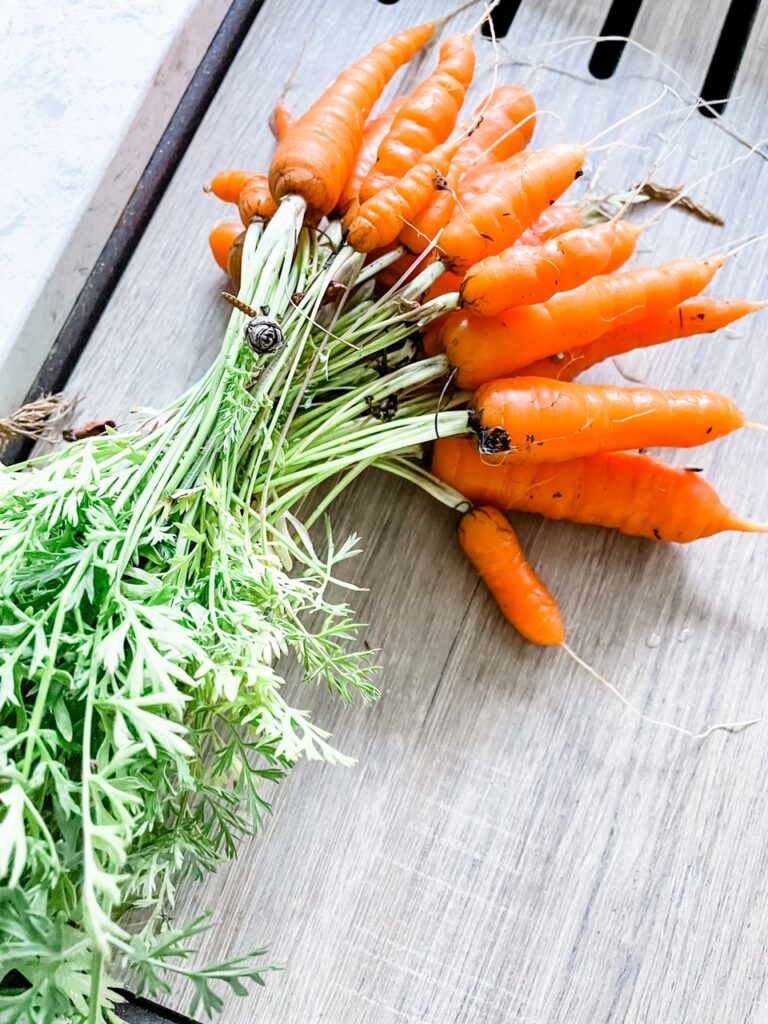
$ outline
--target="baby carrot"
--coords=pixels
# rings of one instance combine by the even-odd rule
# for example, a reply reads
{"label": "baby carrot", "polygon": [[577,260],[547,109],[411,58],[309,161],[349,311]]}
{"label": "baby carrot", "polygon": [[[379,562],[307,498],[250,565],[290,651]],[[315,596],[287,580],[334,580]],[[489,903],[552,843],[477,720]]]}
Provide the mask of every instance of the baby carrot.
{"label": "baby carrot", "polygon": [[266,220],[272,217],[277,211],[277,204],[271,194],[268,181],[265,175],[253,174],[241,192],[238,199],[238,205],[242,223],[247,226],[253,218],[258,217]]}
{"label": "baby carrot", "polygon": [[505,616],[526,639],[541,645],[563,645],[565,641],[565,628],[555,599],[539,578],[526,558],[515,532],[503,513],[492,507],[474,508],[462,517],[459,528],[459,539],[463,549],[489,588]]}
{"label": "baby carrot", "polygon": [[438,67],[407,98],[396,114],[390,127],[379,145],[376,161],[363,181],[359,191],[360,201],[364,203],[382,189],[391,185],[401,178],[425,156],[448,139],[454,128],[467,90],[474,74],[475,58],[472,35],[458,34],[448,38],[441,46]]}
{"label": "baby carrot", "polygon": [[325,215],[334,209],[352,168],[362,140],[364,125],[372,108],[399,67],[408,61],[433,35],[436,25],[429,23],[412,28],[377,45],[371,52],[342,73],[304,115],[296,121],[278,147],[270,168],[269,180],[273,196],[278,200],[289,193],[302,196],[306,201],[311,215]]}
{"label": "baby carrot", "polygon": [[607,452],[556,463],[491,464],[478,452],[476,443],[469,438],[453,437],[436,441],[432,459],[432,473],[477,504],[491,505],[499,509],[526,511],[553,518],[617,529],[625,534],[660,541],[686,543],[725,531],[768,533],[768,525],[746,521],[726,506],[713,488],[696,472],[667,465],[649,456],[630,452]]}
{"label": "baby carrot", "polygon": [[606,359],[638,348],[656,345],[676,339],[714,332],[749,314],[766,307],[766,303],[741,300],[722,300],[707,296],[700,296],[638,321],[613,328],[587,345],[562,351],[528,365],[519,371],[521,375],[549,377],[568,382],[592,366]]}
{"label": "baby carrot", "polygon": [[238,222],[224,222],[215,226],[209,234],[209,243],[215,260],[222,270],[227,271],[230,251],[235,242],[243,232],[242,224]]}
{"label": "baby carrot", "polygon": [[338,209],[344,215],[353,203],[358,201],[361,184],[375,163],[379,145],[389,130],[396,114],[407,99],[404,95],[395,99],[381,115],[368,121],[364,130],[361,144],[356,159],[339,198]]}
{"label": "baby carrot", "polygon": [[556,293],[573,289],[595,276],[612,272],[622,265],[632,254],[642,230],[640,226],[624,221],[602,223],[564,233],[540,246],[513,245],[497,255],[490,256],[468,269],[461,288],[461,305],[471,312],[483,316],[493,316],[511,307],[544,302]]}
{"label": "baby carrot", "polygon": [[582,146],[561,144],[527,152],[522,162],[516,157],[497,165],[492,176],[479,195],[462,203],[444,229],[440,241],[440,246],[453,269],[465,269],[482,259],[500,252],[515,242],[520,236],[570,185],[578,175],[586,157],[586,151]]}
{"label": "baby carrot", "polygon": [[474,397],[468,425],[479,435],[481,453],[498,454],[501,462],[526,461],[557,462],[607,451],[619,451],[650,447],[693,447],[713,441],[747,425],[744,415],[728,397],[712,392],[695,390],[667,391],[645,387],[631,388],[558,382],[541,378],[517,377],[492,382],[481,387]]}
{"label": "baby carrot", "polygon": [[495,318],[478,317],[464,311],[457,311],[446,318],[442,331],[445,348],[451,362],[458,370],[456,381],[460,387],[473,389],[483,383],[512,373],[540,358],[591,342],[605,333],[607,327],[636,322],[665,310],[702,291],[725,261],[720,257],[706,260],[681,259],[657,267],[644,267],[596,277],[577,288],[556,294],[545,303],[511,308]]}
{"label": "baby carrot", "polygon": [[225,170],[217,174],[206,189],[225,202],[237,203],[242,190],[257,176],[256,172],[244,170]]}
{"label": "baby carrot", "polygon": [[387,245],[397,238],[404,224],[423,208],[430,197],[439,186],[458,143],[454,140],[449,140],[424,157],[400,178],[383,188],[361,205],[349,225],[347,237],[348,244],[360,252],[369,252]]}
{"label": "baby carrot", "polygon": [[582,210],[577,205],[556,203],[546,208],[536,221],[524,231],[515,244],[526,245],[540,245],[569,230],[584,227]]}
{"label": "baby carrot", "polygon": [[525,148],[531,138],[535,124],[535,102],[529,92],[522,87],[503,85],[496,88],[476,109],[475,116],[480,118],[479,124],[461,144],[452,160],[446,176],[446,188],[436,193],[410,226],[406,224],[399,239],[413,252],[422,252],[435,238],[440,230],[446,225],[457,206],[457,190],[464,175],[480,166],[489,167],[509,158]]}

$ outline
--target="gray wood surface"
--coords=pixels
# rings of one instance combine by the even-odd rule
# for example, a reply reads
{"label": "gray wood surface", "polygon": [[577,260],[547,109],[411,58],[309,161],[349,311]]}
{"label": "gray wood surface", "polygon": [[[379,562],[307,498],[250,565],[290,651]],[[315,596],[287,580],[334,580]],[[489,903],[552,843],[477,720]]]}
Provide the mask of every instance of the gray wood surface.
{"label": "gray wood surface", "polygon": [[[338,709],[323,692],[303,697],[360,763],[350,771],[303,764],[279,792],[267,833],[244,848],[238,861],[182,897],[181,916],[211,906],[218,923],[200,947],[203,959],[266,943],[287,969],[246,1000],[229,1000],[224,1024],[275,1021],[285,1024],[594,1024],[737,1024],[768,1021],[765,951],[768,940],[768,721],[740,735],[716,734],[701,744],[639,722],[560,651],[534,649],[513,635],[457,549],[454,516],[403,485],[370,473],[336,507],[336,531],[358,531],[366,547],[352,574],[371,589],[355,602],[372,646],[382,647],[382,701],[374,708]],[[131,405],[162,404],[202,372],[215,351],[226,317],[205,241],[210,222],[226,214],[199,188],[220,166],[265,164],[272,148],[265,115],[293,70],[288,102],[299,111],[344,64],[386,34],[448,8],[444,0],[396,3],[268,0],[99,325],[71,384],[83,397],[82,414],[124,417]],[[561,601],[573,646],[649,714],[695,728],[717,721],[768,715],[765,537],[727,534],[686,548],[657,546],[604,532],[521,516],[518,529],[533,561]],[[689,101],[681,80],[648,55],[628,47],[613,79],[596,83],[586,71],[592,44],[542,47],[545,42],[599,32],[609,0],[524,0],[500,55],[502,76],[532,83],[540,107],[563,117],[542,116],[536,141],[588,138],[672,85]],[[622,381],[622,372],[664,386],[705,386],[728,392],[756,420],[767,419],[764,317],[711,338],[690,340],[590,372],[591,379]],[[604,189],[632,185],[668,147],[654,175],[664,183],[691,182],[747,150],[699,113],[666,121],[647,115],[613,133],[624,145],[592,155]],[[643,239],[641,261],[700,253],[767,228],[768,162],[755,155],[694,190],[698,198],[727,216],[723,231],[673,211]],[[668,0],[645,0],[634,34],[699,89],[728,3],[688,4],[688,18]],[[681,454],[679,464],[700,466],[740,512],[768,520],[767,437],[746,431],[706,450]],[[751,138],[768,135],[765,101],[768,4],[763,4],[729,107],[729,120]],[[726,266],[711,289],[718,296],[766,297],[765,242],[745,251]],[[490,71],[492,46],[480,41],[481,64]],[[179,989],[168,1002],[182,1010],[190,993]]]}

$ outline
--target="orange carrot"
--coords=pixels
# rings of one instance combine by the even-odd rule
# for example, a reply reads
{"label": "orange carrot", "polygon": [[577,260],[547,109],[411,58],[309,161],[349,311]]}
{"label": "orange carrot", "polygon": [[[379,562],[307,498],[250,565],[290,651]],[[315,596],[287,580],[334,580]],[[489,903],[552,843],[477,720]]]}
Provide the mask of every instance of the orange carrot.
{"label": "orange carrot", "polygon": [[559,609],[554,598],[539,578],[526,558],[515,532],[504,515],[493,507],[474,508],[463,516],[459,528],[459,539],[463,549],[489,588],[505,616],[525,638],[535,643],[545,645],[563,645],[565,641],[565,629]]}
{"label": "orange carrot", "polygon": [[607,327],[633,323],[668,309],[703,290],[724,261],[721,257],[704,260],[681,259],[657,267],[644,267],[594,278],[574,290],[556,294],[544,304],[511,308],[496,318],[478,317],[460,310],[447,317],[442,329],[443,342],[450,361],[458,370],[456,381],[460,387],[473,389],[481,384],[512,373],[536,360],[570,348],[587,344],[604,334]]}
{"label": "orange carrot", "polygon": [[432,473],[476,504],[491,505],[501,510],[520,510],[540,514],[547,517],[617,529],[625,534],[660,541],[686,543],[725,531],[768,533],[768,525],[751,522],[740,517],[723,503],[713,488],[694,471],[670,466],[646,455],[627,452],[608,452],[556,463],[531,462],[516,464],[492,465],[478,452],[476,444],[469,438],[453,437],[436,441],[432,461]]}
{"label": "orange carrot", "polygon": [[557,462],[607,451],[618,451],[650,447],[695,447],[724,436],[746,425],[745,416],[728,397],[712,392],[695,390],[667,391],[650,388],[622,388],[606,385],[586,385],[558,382],[541,378],[519,377],[495,381],[480,388],[475,395],[469,419],[470,427],[480,436],[480,452],[499,456],[499,462],[527,461]]}
{"label": "orange carrot", "polygon": [[544,210],[537,220],[523,232],[515,244],[526,245],[540,245],[569,230],[584,227],[582,210],[576,205],[556,203]]}
{"label": "orange carrot", "polygon": [[436,189],[444,176],[451,158],[458,144],[457,140],[449,140],[424,157],[402,177],[379,191],[359,207],[348,227],[347,243],[360,252],[368,252],[387,245],[397,238],[405,222],[411,220],[424,206]]}
{"label": "orange carrot", "polygon": [[218,173],[204,191],[211,192],[218,198],[226,202],[237,203],[241,192],[253,178],[256,172],[244,170],[226,170]]}
{"label": "orange carrot", "polygon": [[277,212],[277,205],[271,194],[266,176],[254,174],[239,195],[238,204],[242,223],[247,226],[253,218],[257,217],[265,220],[270,218]]}
{"label": "orange carrot", "polygon": [[240,235],[234,240],[230,248],[227,260],[227,271],[235,286],[239,289],[241,281],[242,259],[244,243],[246,235],[246,231],[242,231]]}
{"label": "orange carrot", "polygon": [[479,124],[458,148],[446,176],[446,188],[435,194],[425,208],[415,219],[413,225],[406,225],[401,234],[401,240],[412,252],[422,252],[448,222],[457,206],[457,190],[463,176],[479,166],[489,167],[509,158],[523,149],[529,142],[535,126],[535,102],[529,92],[521,87],[502,85],[494,90],[476,109],[475,115],[481,117]]}
{"label": "orange carrot", "polygon": [[606,359],[638,348],[656,345],[676,339],[714,332],[749,314],[766,307],[766,303],[740,300],[722,300],[702,295],[636,322],[616,327],[584,346],[566,350],[530,364],[519,371],[521,375],[549,377],[569,382],[592,366]]}
{"label": "orange carrot", "polygon": [[595,276],[615,271],[631,256],[642,231],[640,226],[624,221],[602,223],[564,233],[540,246],[513,245],[498,255],[490,256],[469,268],[461,288],[461,304],[471,312],[483,316],[493,316],[511,307],[544,302],[556,293],[573,289]]}
{"label": "orange carrot", "polygon": [[367,55],[343,72],[303,116],[299,118],[279,145],[271,164],[269,178],[272,194],[277,200],[290,193],[301,196],[306,200],[310,214],[322,216],[334,209],[356,159],[369,113],[398,68],[409,60],[433,35],[436,24],[430,23],[412,28],[379,44]]}
{"label": "orange carrot", "polygon": [[273,110],[272,121],[272,129],[276,139],[280,142],[285,139],[288,133],[295,123],[295,117],[280,99]]}
{"label": "orange carrot", "polygon": [[472,35],[458,34],[449,37],[441,46],[438,67],[408,97],[395,116],[390,128],[379,145],[376,161],[362,183],[359,193],[361,204],[365,202],[381,190],[392,185],[438,146],[445,142],[452,133],[467,90],[474,74],[475,58]]}
{"label": "orange carrot", "polygon": [[233,245],[243,231],[242,223],[236,222],[224,222],[215,226],[210,233],[209,242],[215,261],[223,271],[227,272],[230,251]]}
{"label": "orange carrot", "polygon": [[368,121],[364,130],[361,145],[354,164],[337,203],[340,213],[345,214],[353,202],[359,201],[360,186],[375,163],[379,145],[389,130],[396,115],[408,97],[400,96],[395,99],[380,116]]}
{"label": "orange carrot", "polygon": [[516,157],[495,166],[493,175],[480,194],[470,200],[465,200],[443,230],[439,245],[453,269],[465,269],[481,259],[500,252],[515,242],[520,236],[569,186],[580,172],[587,151],[579,145],[555,145],[544,149],[526,152],[524,161]]}

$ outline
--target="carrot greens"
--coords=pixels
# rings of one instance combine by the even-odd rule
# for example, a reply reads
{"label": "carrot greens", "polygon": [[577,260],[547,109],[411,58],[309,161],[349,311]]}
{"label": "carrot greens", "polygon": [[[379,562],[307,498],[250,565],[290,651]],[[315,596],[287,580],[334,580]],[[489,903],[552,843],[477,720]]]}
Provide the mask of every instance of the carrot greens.
{"label": "carrot greens", "polygon": [[[323,729],[289,699],[282,670],[290,656],[306,683],[322,682],[343,701],[375,699],[370,656],[353,648],[359,627],[337,597],[340,565],[357,551],[354,536],[336,546],[327,518],[322,552],[297,515],[308,498],[307,522],[319,520],[332,497],[374,458],[435,438],[435,383],[446,372],[444,357],[412,364],[414,331],[455,304],[456,295],[421,305],[417,299],[427,277],[375,301],[360,255],[342,243],[338,222],[321,232],[303,225],[305,202],[288,196],[267,226],[252,224],[244,241],[240,301],[259,315],[233,310],[219,357],[201,381],[161,415],[125,434],[112,430],[0,474],[0,873],[2,877],[0,1021],[111,1020],[119,975],[131,968],[142,992],[165,992],[174,973],[193,981],[197,1006],[210,1013],[220,1005],[222,984],[242,993],[244,981],[263,982],[263,952],[203,969],[189,967],[189,945],[207,924],[201,917],[182,927],[167,925],[179,879],[201,876],[236,851],[239,837],[258,831],[269,808],[269,789],[302,757],[349,764]],[[340,469],[346,473],[318,505],[311,492]],[[467,429],[465,412],[453,426]]]}

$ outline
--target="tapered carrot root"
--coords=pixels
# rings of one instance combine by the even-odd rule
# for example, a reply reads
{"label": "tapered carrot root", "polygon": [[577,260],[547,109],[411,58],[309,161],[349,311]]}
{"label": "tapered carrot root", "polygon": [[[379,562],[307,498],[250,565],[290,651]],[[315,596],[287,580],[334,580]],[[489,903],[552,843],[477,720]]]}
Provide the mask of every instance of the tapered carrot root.
{"label": "tapered carrot root", "polygon": [[412,252],[422,252],[437,236],[450,219],[459,202],[458,193],[464,176],[479,167],[491,167],[521,151],[530,141],[535,125],[535,102],[529,92],[521,87],[501,85],[476,108],[475,116],[480,118],[479,123],[457,150],[446,175],[446,188],[435,195],[411,224],[404,227],[400,239]]}
{"label": "tapered carrot root", "polygon": [[726,326],[747,315],[765,308],[768,303],[739,300],[722,300],[706,296],[701,296],[634,323],[614,328],[586,346],[566,350],[528,365],[519,371],[521,375],[548,377],[569,382],[591,367],[607,359],[638,348],[652,346],[670,341],[713,332]]}
{"label": "tapered carrot root", "polygon": [[215,226],[210,233],[209,242],[214,258],[219,267],[226,272],[228,271],[229,257],[233,245],[243,233],[243,226],[238,222],[224,222]]}
{"label": "tapered carrot root", "polygon": [[206,189],[224,202],[237,203],[242,191],[257,176],[257,172],[244,170],[225,170],[217,174]]}
{"label": "tapered carrot root", "polygon": [[540,358],[589,343],[605,333],[607,326],[633,323],[666,310],[703,290],[723,263],[723,258],[704,260],[679,259],[658,267],[645,267],[597,277],[570,291],[558,293],[545,303],[513,308],[494,318],[478,317],[461,310],[447,317],[443,329],[443,342],[451,363],[458,369],[457,384],[470,389],[516,371]]}
{"label": "tapered carrot root", "polygon": [[380,143],[375,163],[361,184],[359,198],[363,204],[381,190],[392,185],[428,154],[447,140],[453,131],[468,88],[472,80],[476,61],[472,36],[458,34],[447,38],[440,48],[439,66],[408,97],[396,114],[390,128]]}
{"label": "tapered carrot root", "polygon": [[396,98],[380,116],[369,121],[365,127],[360,148],[357,154],[355,162],[344,186],[338,202],[338,209],[344,215],[353,203],[358,202],[361,185],[375,163],[379,145],[388,132],[397,113],[408,97],[402,96]]}
{"label": "tapered carrot root", "polygon": [[238,207],[243,225],[248,226],[254,218],[269,219],[277,212],[277,204],[271,194],[268,181],[265,175],[253,175],[241,192],[238,199]]}
{"label": "tapered carrot root", "polygon": [[271,126],[276,139],[280,142],[285,139],[288,133],[295,123],[295,118],[292,112],[284,104],[281,99],[276,105],[273,111],[271,122]]}
{"label": "tapered carrot root", "polygon": [[444,229],[439,242],[452,269],[466,269],[483,258],[499,253],[515,242],[525,230],[533,224],[545,209],[564,193],[579,173],[586,157],[586,149],[577,145],[556,145],[543,149],[526,152],[522,161],[517,157],[496,166],[481,193],[470,200],[464,201]]}
{"label": "tapered carrot root", "polygon": [[600,224],[567,232],[541,246],[527,246],[513,245],[499,254],[482,260],[468,270],[461,288],[461,305],[473,313],[483,316],[494,316],[511,307],[545,302],[557,292],[574,289],[597,275],[610,273],[622,266],[633,253],[642,230],[638,225],[623,221]]}
{"label": "tapered carrot root", "polygon": [[557,462],[607,451],[621,451],[650,447],[693,447],[713,441],[747,425],[744,415],[730,399],[717,393],[697,390],[666,391],[650,388],[622,388],[605,385],[586,385],[558,382],[540,378],[518,377],[493,382],[480,388],[474,397],[469,426],[479,435],[481,452],[498,456],[500,462],[526,461]]}
{"label": "tapered carrot root", "polygon": [[399,67],[408,62],[435,32],[435,22],[415,27],[377,45],[372,51],[341,74],[315,103],[291,128],[280,144],[271,164],[269,178],[272,194],[277,199],[292,194],[304,197],[311,215],[322,216],[334,209],[354,164],[361,142],[365,123],[372,108]]}
{"label": "tapered carrot root", "polygon": [[562,645],[565,641],[565,630],[561,614],[554,598],[538,577],[526,558],[515,532],[503,513],[492,507],[475,508],[464,515],[459,525],[459,539],[463,549],[491,591],[505,616],[526,639],[541,645]]}
{"label": "tapered carrot root", "polygon": [[616,529],[628,535],[659,541],[686,543],[725,531],[768,533],[768,526],[743,519],[725,505],[711,486],[695,472],[670,466],[646,455],[628,452],[604,453],[557,463],[490,464],[478,451],[476,443],[468,438],[455,437],[437,440],[432,459],[432,473],[477,504],[491,505],[501,510],[523,510],[559,519]]}

